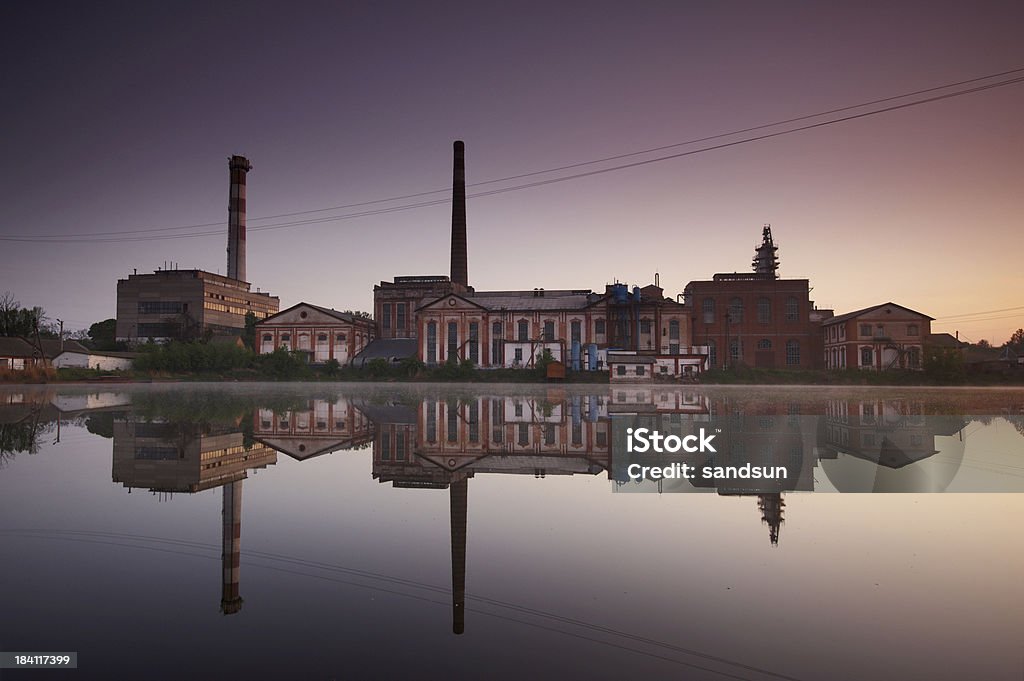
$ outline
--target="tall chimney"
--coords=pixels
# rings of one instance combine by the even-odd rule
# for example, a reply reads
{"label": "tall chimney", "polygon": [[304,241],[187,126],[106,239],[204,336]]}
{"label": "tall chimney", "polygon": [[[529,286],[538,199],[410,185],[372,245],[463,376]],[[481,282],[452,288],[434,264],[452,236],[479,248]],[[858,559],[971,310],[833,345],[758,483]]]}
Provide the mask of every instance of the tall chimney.
{"label": "tall chimney", "polygon": [[457,285],[461,285],[463,289],[468,288],[466,217],[465,162],[465,144],[461,141],[454,141],[453,195],[451,253],[451,281]]}
{"label": "tall chimney", "polygon": [[248,159],[242,156],[234,155],[229,159],[230,179],[229,210],[229,228],[227,252],[227,277],[238,280],[246,281],[246,173],[253,168]]}

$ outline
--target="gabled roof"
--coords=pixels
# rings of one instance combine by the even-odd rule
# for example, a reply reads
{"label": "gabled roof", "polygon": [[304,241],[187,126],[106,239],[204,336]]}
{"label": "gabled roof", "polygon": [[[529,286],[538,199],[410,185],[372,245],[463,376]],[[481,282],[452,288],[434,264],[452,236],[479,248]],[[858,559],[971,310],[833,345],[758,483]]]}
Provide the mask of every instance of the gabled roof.
{"label": "gabled roof", "polygon": [[[12,357],[37,357],[39,353],[34,343],[19,337],[0,337],[0,355]],[[51,359],[61,353],[61,341],[57,339],[39,339],[44,358]],[[76,341],[67,340],[63,341],[63,351],[77,352],[87,354],[89,350]]]}
{"label": "gabled roof", "polygon": [[830,325],[836,323],[843,322],[848,320],[887,306],[892,306],[925,318],[929,320],[934,320],[934,318],[919,312],[892,302],[888,302],[839,315],[823,320],[822,325]]}
{"label": "gabled roof", "polygon": [[303,306],[310,308],[341,321],[352,322],[359,320],[373,324],[372,320],[354,315],[350,313],[342,312],[329,308],[319,306],[305,302],[301,302],[266,318],[257,323],[265,323]]}
{"label": "gabled roof", "polygon": [[480,309],[488,309],[478,302],[477,302],[462,295],[454,293],[447,293],[424,304],[417,308],[416,309],[417,312],[440,303],[443,300],[450,298],[458,299]]}

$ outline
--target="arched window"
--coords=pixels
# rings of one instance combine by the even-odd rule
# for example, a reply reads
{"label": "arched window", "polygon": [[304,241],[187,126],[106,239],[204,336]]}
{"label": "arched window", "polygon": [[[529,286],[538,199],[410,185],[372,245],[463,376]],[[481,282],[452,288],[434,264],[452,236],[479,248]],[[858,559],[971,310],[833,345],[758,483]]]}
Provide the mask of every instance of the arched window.
{"label": "arched window", "polygon": [[703,320],[705,324],[710,324],[715,322],[715,302],[713,298],[705,298],[702,303]]}
{"label": "arched window", "polygon": [[529,322],[524,319],[518,321],[518,341],[524,342],[529,340]]}
{"label": "arched window", "polygon": [[732,362],[739,362],[742,358],[742,345],[739,339],[732,339],[729,346],[730,358]]}
{"label": "arched window", "polygon": [[729,307],[729,323],[740,324],[743,322],[743,316],[744,312],[742,299],[738,297],[735,297],[731,299]]}
{"label": "arched window", "polygon": [[758,350],[769,350],[773,347],[770,339],[759,339],[757,346]]}
{"label": "arched window", "polygon": [[786,344],[786,361],[787,365],[794,366],[800,364],[800,345],[798,340],[789,340]]}
{"label": "arched window", "polygon": [[766,297],[760,297],[757,301],[757,312],[758,322],[761,324],[769,324],[771,321],[771,301]]}
{"label": "arched window", "polygon": [[273,338],[271,334],[264,334],[263,337],[263,341],[266,342],[270,342],[274,339]]}

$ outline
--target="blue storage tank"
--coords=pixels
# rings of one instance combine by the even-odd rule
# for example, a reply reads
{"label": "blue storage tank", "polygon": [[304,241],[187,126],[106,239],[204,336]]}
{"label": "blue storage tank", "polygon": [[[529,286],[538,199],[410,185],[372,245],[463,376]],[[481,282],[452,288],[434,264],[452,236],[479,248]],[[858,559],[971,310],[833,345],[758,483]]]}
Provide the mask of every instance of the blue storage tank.
{"label": "blue storage tank", "polygon": [[617,283],[612,286],[613,301],[617,304],[624,304],[627,302],[628,294],[628,289],[626,285]]}
{"label": "blue storage tank", "polygon": [[587,347],[588,370],[593,371],[597,370],[598,353],[597,344],[591,342]]}
{"label": "blue storage tank", "polygon": [[581,343],[577,340],[572,341],[571,354],[571,369],[578,372],[581,368]]}

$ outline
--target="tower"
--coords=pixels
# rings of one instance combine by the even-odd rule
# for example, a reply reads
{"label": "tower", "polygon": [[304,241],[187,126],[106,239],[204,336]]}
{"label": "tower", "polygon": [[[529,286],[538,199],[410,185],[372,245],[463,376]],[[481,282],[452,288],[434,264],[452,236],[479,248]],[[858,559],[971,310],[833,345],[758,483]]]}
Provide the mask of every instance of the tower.
{"label": "tower", "polygon": [[773,241],[770,224],[765,224],[763,228],[762,243],[755,250],[755,256],[752,262],[752,268],[758,274],[769,275],[773,278],[778,278],[779,260],[777,254],[778,248]]}
{"label": "tower", "polygon": [[240,542],[242,480],[237,480],[222,486],[222,589],[221,612],[226,615],[240,612],[243,601],[239,594]]}
{"label": "tower", "polygon": [[232,155],[229,160],[230,182],[228,227],[227,266],[227,277],[246,282],[246,180],[247,172],[252,169],[251,163],[244,156]]}
{"label": "tower", "polygon": [[451,246],[451,282],[463,292],[468,288],[467,253],[467,234],[465,168],[465,144],[461,141],[454,141],[454,148],[452,223]]}
{"label": "tower", "polygon": [[464,478],[450,483],[450,507],[453,595],[453,633],[457,635],[463,634],[465,623],[465,594],[466,560],[467,519],[468,503],[468,478]]}

